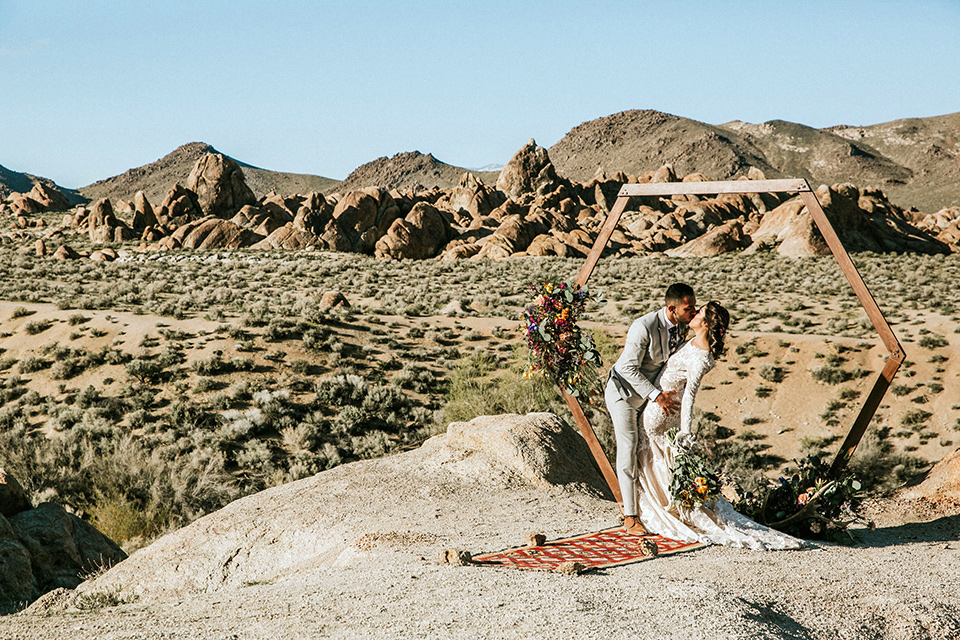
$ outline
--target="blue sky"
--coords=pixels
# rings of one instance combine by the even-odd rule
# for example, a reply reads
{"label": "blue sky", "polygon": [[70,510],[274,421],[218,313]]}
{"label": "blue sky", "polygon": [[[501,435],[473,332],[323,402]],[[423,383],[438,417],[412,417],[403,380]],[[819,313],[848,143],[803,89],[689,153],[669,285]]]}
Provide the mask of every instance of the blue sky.
{"label": "blue sky", "polygon": [[701,2],[554,2],[198,1],[0,0],[0,165],[49,178],[75,188],[158,159],[181,144],[199,139],[240,160],[265,168],[343,178],[354,168],[377,157],[415,149],[461,167],[505,162],[529,137],[548,147],[581,122],[628,109],[651,108],[715,124],[737,119],[754,122],[780,118],[819,127],[841,124],[867,124],[960,111],[960,1]]}

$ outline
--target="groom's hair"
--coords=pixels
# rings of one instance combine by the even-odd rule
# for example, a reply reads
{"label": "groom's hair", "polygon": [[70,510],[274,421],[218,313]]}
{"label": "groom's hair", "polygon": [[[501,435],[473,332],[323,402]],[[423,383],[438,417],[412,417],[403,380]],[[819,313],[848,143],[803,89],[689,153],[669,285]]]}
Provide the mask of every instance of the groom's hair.
{"label": "groom's hair", "polygon": [[666,291],[665,300],[668,306],[673,305],[675,306],[683,302],[684,299],[690,297],[694,297],[695,293],[692,287],[684,283],[677,283],[670,285]]}

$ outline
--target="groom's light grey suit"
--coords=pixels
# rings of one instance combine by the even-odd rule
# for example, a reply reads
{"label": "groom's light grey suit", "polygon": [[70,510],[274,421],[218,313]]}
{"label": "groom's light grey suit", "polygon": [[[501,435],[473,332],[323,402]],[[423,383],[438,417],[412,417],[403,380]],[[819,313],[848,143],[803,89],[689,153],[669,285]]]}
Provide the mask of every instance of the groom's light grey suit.
{"label": "groom's light grey suit", "polygon": [[[654,384],[660,371],[670,356],[668,322],[665,308],[645,315],[633,322],[627,334],[624,350],[611,369],[605,390],[605,401],[613,423],[617,444],[616,469],[622,495],[625,515],[640,515],[637,511],[637,450],[643,435],[638,420],[647,401],[655,398],[660,391]],[[680,333],[686,328],[681,324]]]}

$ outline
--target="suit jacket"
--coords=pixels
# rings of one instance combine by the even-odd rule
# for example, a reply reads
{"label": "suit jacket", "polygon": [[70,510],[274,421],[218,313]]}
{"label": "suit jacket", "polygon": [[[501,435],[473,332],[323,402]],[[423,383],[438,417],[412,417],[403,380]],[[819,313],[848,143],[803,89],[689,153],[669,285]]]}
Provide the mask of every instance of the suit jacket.
{"label": "suit jacket", "polygon": [[657,387],[653,384],[670,355],[668,327],[665,309],[661,308],[645,315],[633,322],[627,334],[625,347],[610,373],[622,398],[629,401],[635,394],[642,403]]}

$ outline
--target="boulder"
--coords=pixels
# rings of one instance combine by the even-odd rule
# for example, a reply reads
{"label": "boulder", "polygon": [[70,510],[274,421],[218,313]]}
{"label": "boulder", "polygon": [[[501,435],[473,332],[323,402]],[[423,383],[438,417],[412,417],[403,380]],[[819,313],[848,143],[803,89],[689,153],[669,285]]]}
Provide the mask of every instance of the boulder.
{"label": "boulder", "polygon": [[9,203],[11,207],[16,215],[26,215],[38,213],[44,211],[44,206],[28,194],[15,193],[11,197]]}
{"label": "boulder", "polygon": [[173,228],[202,217],[202,211],[196,194],[177,183],[168,192],[157,216],[161,225]]}
{"label": "boulder", "polygon": [[21,512],[7,519],[13,534],[26,551],[30,560],[31,571],[41,593],[60,587],[76,588],[82,580],[81,576],[114,564],[127,557],[119,546],[96,529],[76,516],[65,511],[62,506],[54,503],[42,503],[35,508]]}
{"label": "boulder", "polygon": [[946,506],[960,506],[960,449],[957,449],[937,463],[925,476],[921,482],[903,489],[899,493],[900,497],[907,499],[921,499]]}
{"label": "boulder", "polygon": [[54,186],[49,185],[38,181],[27,195],[32,199],[37,202],[47,211],[66,211],[70,206],[68,198],[58,189]]}
{"label": "boulder", "polygon": [[668,256],[683,257],[711,256],[747,248],[751,243],[751,238],[743,232],[743,224],[738,220],[732,220],[715,228],[677,248],[671,249],[665,252]]}
{"label": "boulder", "polygon": [[336,224],[338,238],[327,238],[327,234],[331,231],[328,225],[324,232],[324,238],[330,247],[349,245],[350,252],[373,253],[377,240],[385,234],[394,221],[401,217],[401,211],[387,190],[376,188],[370,188],[348,193],[337,204],[332,213],[333,220]]}
{"label": "boulder", "polygon": [[437,202],[438,206],[446,206],[456,213],[465,214],[466,218],[474,219],[488,216],[492,211],[503,203],[504,195],[501,191],[487,187],[479,178],[472,173],[468,172],[461,177],[457,186],[446,196]]}
{"label": "boulder", "polygon": [[505,218],[491,236],[487,238],[478,254],[474,258],[484,258],[501,259],[526,250],[537,236],[549,232],[549,226],[542,221],[527,219],[519,215],[510,215]]}
{"label": "boulder", "polygon": [[47,248],[45,243],[43,239],[38,239],[35,244],[35,255],[38,257],[45,257],[47,254]]}
{"label": "boulder", "polygon": [[404,219],[395,220],[385,235],[376,242],[375,253],[377,258],[410,259],[422,259],[435,257],[440,251],[452,235],[450,226],[436,207],[425,202],[418,202]]}
{"label": "boulder", "polygon": [[[862,192],[852,184],[839,184],[831,187],[823,185],[816,190],[816,195],[827,217],[848,252],[902,252],[929,254],[947,253],[951,250],[947,245],[909,223],[902,209],[891,203],[879,189],[866,189]],[[763,215],[758,228],[752,235],[753,243],[746,251],[750,252],[776,246],[779,254],[794,257],[829,254],[829,249],[814,221],[800,199],[796,196]]]}
{"label": "boulder", "polygon": [[22,608],[23,604],[30,602],[37,598],[40,594],[37,583],[32,571],[30,555],[17,538],[11,526],[5,516],[0,515],[0,615],[12,613]]}
{"label": "boulder", "polygon": [[272,250],[279,249],[295,250],[318,246],[325,246],[324,241],[317,235],[311,231],[298,228],[295,222],[291,222],[275,230],[262,240],[252,246],[256,249]]}
{"label": "boulder", "polygon": [[61,260],[68,260],[79,259],[80,257],[79,253],[78,253],[69,246],[64,244],[59,247],[54,254],[54,258]]}
{"label": "boulder", "polygon": [[146,228],[157,226],[159,223],[152,206],[143,191],[139,191],[135,194],[133,203],[134,213],[132,224],[132,230],[142,233]]}
{"label": "boulder", "polygon": [[328,291],[323,294],[318,305],[319,310],[325,310],[336,307],[348,307],[350,306],[349,302],[341,292],[337,291]]}
{"label": "boulder", "polygon": [[31,509],[32,505],[29,497],[16,479],[4,469],[0,467],[0,514],[6,517],[10,517],[24,511]]}
{"label": "boulder", "polygon": [[241,228],[229,221],[217,218],[208,218],[203,221],[195,224],[188,234],[182,236],[182,248],[207,250],[222,249],[235,249],[252,244],[253,235],[249,230]]}
{"label": "boulder", "polygon": [[530,139],[508,162],[501,171],[496,184],[497,189],[517,201],[523,193],[535,193],[541,190],[552,191],[560,182],[546,149],[537,145],[534,139]]}
{"label": "boulder", "polygon": [[186,188],[196,193],[199,207],[203,214],[223,218],[230,218],[245,205],[258,202],[253,192],[246,184],[242,170],[235,160],[218,153],[208,153],[198,159],[186,182]]}

